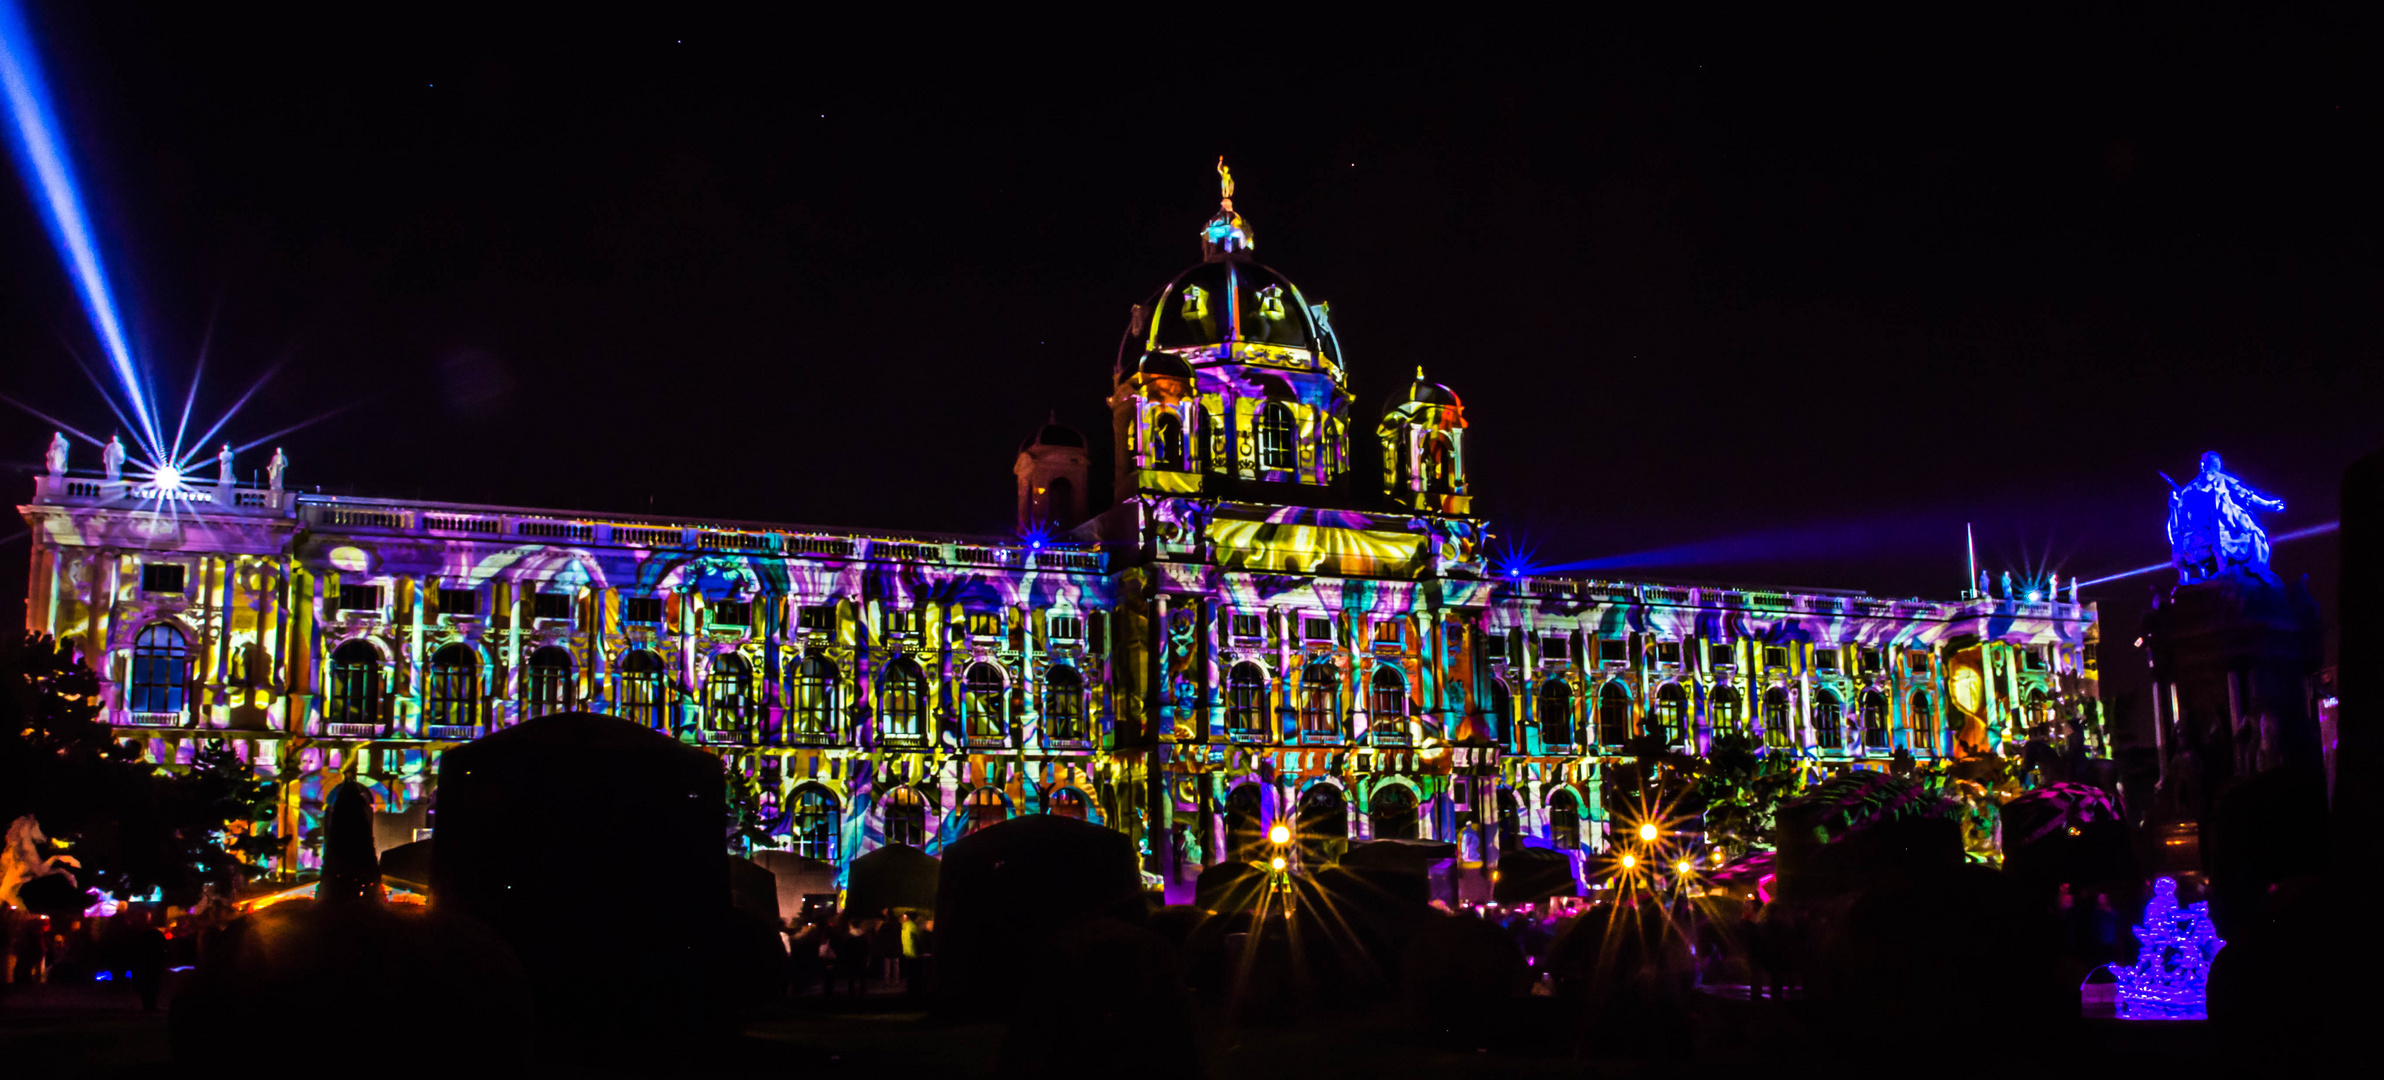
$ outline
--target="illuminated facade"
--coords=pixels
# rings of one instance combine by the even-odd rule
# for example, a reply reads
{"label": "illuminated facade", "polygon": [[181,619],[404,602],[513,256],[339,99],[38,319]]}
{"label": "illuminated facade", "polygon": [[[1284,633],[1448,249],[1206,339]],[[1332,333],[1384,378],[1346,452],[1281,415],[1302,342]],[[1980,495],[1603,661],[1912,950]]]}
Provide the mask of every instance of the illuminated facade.
{"label": "illuminated facade", "polygon": [[2008,599],[1908,600],[1499,573],[1486,564],[1486,524],[1472,513],[1465,405],[1419,372],[1376,411],[1359,406],[1327,308],[1251,257],[1250,230],[1227,201],[1202,234],[1206,257],[1131,311],[1109,400],[1116,451],[1106,510],[1093,497],[1085,438],[1050,424],[1019,451],[1016,537],[947,536],[312,495],[266,487],[182,478],[178,486],[69,472],[61,449],[22,512],[34,534],[28,626],[73,640],[102,670],[110,720],[160,761],[188,760],[199,740],[232,739],[263,772],[288,781],[287,823],[310,829],[324,793],[351,775],[379,793],[393,829],[431,827],[440,751],[506,723],[569,708],[610,712],[709,747],[762,784],[788,848],[835,862],[895,840],[935,849],[975,825],[1015,814],[1062,813],[1105,822],[1141,839],[1152,871],[1176,881],[1254,846],[1275,821],[1296,825],[1301,859],[1327,859],[1346,841],[1395,836],[1459,840],[1471,860],[1520,845],[1594,849],[1609,817],[1598,779],[1626,741],[1651,736],[1694,750],[1734,732],[1828,768],[1977,750],[2094,716],[2092,607]]}

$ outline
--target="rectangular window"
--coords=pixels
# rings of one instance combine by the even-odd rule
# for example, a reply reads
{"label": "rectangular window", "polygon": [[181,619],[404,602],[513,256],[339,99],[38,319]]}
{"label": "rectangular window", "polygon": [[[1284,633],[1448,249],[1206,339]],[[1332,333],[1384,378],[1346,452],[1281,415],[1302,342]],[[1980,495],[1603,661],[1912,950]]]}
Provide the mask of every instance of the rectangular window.
{"label": "rectangular window", "polygon": [[454,616],[469,616],[477,614],[477,591],[470,589],[454,589],[442,588],[437,590],[436,596],[438,612],[443,615]]}
{"label": "rectangular window", "polygon": [[2026,670],[2035,671],[2041,671],[2046,669],[2047,665],[2045,650],[2040,647],[2030,647],[2022,650],[2023,665]]}
{"label": "rectangular window", "polygon": [[184,591],[185,567],[178,564],[155,563],[143,565],[141,588],[143,592],[158,593],[180,593]]}
{"label": "rectangular window", "polygon": [[2089,668],[2097,667],[2098,661],[2098,643],[2088,642],[2082,648],[2082,663]]}
{"label": "rectangular window", "polygon": [[1233,638],[1240,640],[1259,640],[1264,638],[1264,627],[1263,616],[1253,613],[1237,613],[1232,614],[1230,618],[1230,633]]}
{"label": "rectangular window", "polygon": [[1658,641],[1654,647],[1657,663],[1677,666],[1681,661],[1681,643],[1677,641]]}
{"label": "rectangular window", "polygon": [[371,612],[380,610],[383,604],[381,587],[376,584],[340,585],[338,597],[338,609],[344,611],[364,611]]}
{"label": "rectangular window", "polygon": [[1869,646],[1863,646],[1858,649],[1858,658],[1860,666],[1860,670],[1866,673],[1879,671],[1883,664],[1883,657],[1881,651],[1877,648]]}
{"label": "rectangular window", "polygon": [[574,617],[574,599],[570,594],[558,593],[536,593],[531,596],[532,617],[540,619],[570,619]]}
{"label": "rectangular window", "polygon": [[1709,642],[1707,646],[1707,658],[1709,667],[1729,667],[1735,664],[1735,650],[1730,642]]}
{"label": "rectangular window", "polygon": [[711,605],[710,612],[711,622],[716,625],[739,626],[751,626],[751,606],[749,602],[741,601],[720,601]]}
{"label": "rectangular window", "polygon": [[1629,658],[1628,639],[1620,637],[1599,637],[1597,641],[1597,657],[1601,663],[1627,663]]}
{"label": "rectangular window", "polygon": [[1542,639],[1541,654],[1543,658],[1553,660],[1565,660],[1569,655],[1569,642],[1567,637],[1561,636],[1549,636]]}
{"label": "rectangular window", "polygon": [[1327,618],[1308,617],[1303,619],[1303,631],[1305,639],[1311,641],[1330,641],[1333,637],[1333,625],[1331,620]]}
{"label": "rectangular window", "polygon": [[1485,647],[1490,657],[1508,659],[1512,662],[1511,650],[1513,646],[1513,637],[1506,630],[1486,630],[1484,634]]}
{"label": "rectangular window", "polygon": [[1080,617],[1053,615],[1047,617],[1047,637],[1054,641],[1079,641],[1083,635],[1083,623]]}
{"label": "rectangular window", "polygon": [[1813,669],[1818,672],[1835,673],[1839,667],[1839,650],[1834,646],[1816,647],[1813,657]]}
{"label": "rectangular window", "polygon": [[1002,632],[1002,616],[998,611],[987,613],[972,613],[967,616],[968,633],[974,637],[998,637]]}
{"label": "rectangular window", "polygon": [[664,610],[663,599],[659,597],[631,597],[624,600],[623,618],[625,622],[657,624],[663,621]]}
{"label": "rectangular window", "polygon": [[1915,674],[1926,674],[1932,670],[1933,659],[1932,654],[1926,651],[1915,650],[1908,653],[1908,669]]}
{"label": "rectangular window", "polygon": [[1097,655],[1105,651],[1107,644],[1107,617],[1105,612],[1092,612],[1087,626],[1088,634],[1088,649]]}
{"label": "rectangular window", "polygon": [[1766,646],[1763,650],[1764,664],[1766,668],[1775,669],[1786,669],[1789,665],[1789,649],[1784,646]]}
{"label": "rectangular window", "polygon": [[1385,620],[1375,623],[1375,640],[1380,643],[1397,643],[1403,641],[1403,623],[1396,620]]}
{"label": "rectangular window", "polygon": [[835,608],[831,605],[803,605],[798,610],[798,625],[800,629],[816,631],[833,631],[836,626]]}

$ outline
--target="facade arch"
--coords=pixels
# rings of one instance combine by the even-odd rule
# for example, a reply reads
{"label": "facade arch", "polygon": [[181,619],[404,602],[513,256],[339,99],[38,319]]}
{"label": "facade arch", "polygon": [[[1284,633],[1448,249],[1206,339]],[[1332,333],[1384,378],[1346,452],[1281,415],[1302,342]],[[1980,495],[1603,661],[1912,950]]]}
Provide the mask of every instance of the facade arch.
{"label": "facade arch", "polygon": [[1773,749],[1784,749],[1795,745],[1792,710],[1787,690],[1779,685],[1765,689],[1761,704],[1762,724],[1761,738],[1764,744]]}
{"label": "facade arch", "polygon": [[1232,786],[1226,797],[1224,818],[1227,858],[1247,862],[1259,862],[1267,827],[1264,817],[1265,796],[1260,784],[1254,781],[1246,781]]}
{"label": "facade arch", "polygon": [[1861,725],[1862,744],[1865,749],[1886,749],[1889,743],[1890,705],[1885,694],[1877,690],[1869,690],[1862,693],[1858,700]]}
{"label": "facade arch", "polygon": [[789,798],[793,846],[797,854],[825,862],[836,863],[841,861],[842,801],[836,792],[819,782],[805,782],[795,787]]}
{"label": "facade arch", "polygon": [[1302,865],[1312,871],[1337,860],[1347,849],[1349,833],[1348,802],[1345,792],[1336,784],[1322,780],[1307,786],[1301,793],[1297,804],[1294,833]]}
{"label": "facade arch", "polygon": [[1713,737],[1746,734],[1746,720],[1742,696],[1736,688],[1727,685],[1714,687],[1708,696],[1708,724]]}
{"label": "facade arch", "polygon": [[1301,666],[1299,681],[1299,711],[1300,729],[1303,735],[1338,735],[1342,733],[1340,700],[1340,670],[1331,657],[1315,657]]}
{"label": "facade arch", "polygon": [[620,716],[654,730],[669,733],[667,668],[658,653],[648,649],[633,649],[622,658],[618,676],[620,686],[618,712]]}
{"label": "facade arch", "polygon": [[903,784],[895,787],[879,799],[882,841],[889,845],[899,844],[916,848],[925,848],[932,801],[917,785]]}
{"label": "facade arch", "polygon": [[1537,693],[1536,709],[1542,744],[1549,747],[1569,747],[1575,744],[1577,736],[1573,689],[1570,683],[1560,676],[1542,681]]}
{"label": "facade arch", "polygon": [[888,663],[881,678],[878,699],[879,736],[883,739],[896,744],[920,744],[926,740],[928,700],[926,677],[917,661],[910,656],[900,656]]}
{"label": "facade arch", "polygon": [[130,676],[125,693],[125,708],[130,712],[158,718],[171,716],[178,725],[187,710],[192,679],[191,640],[181,627],[160,619],[143,626],[134,637]]}
{"label": "facade arch", "polygon": [[1619,745],[1630,738],[1630,723],[1632,707],[1632,697],[1627,687],[1618,679],[1609,679],[1600,687],[1598,705],[1598,743],[1611,746]]}
{"label": "facade arch", "polygon": [[324,720],[330,724],[378,726],[384,722],[387,687],[385,653],[379,643],[365,635],[348,640],[332,652],[328,665],[327,693],[324,700]]}
{"label": "facade arch", "polygon": [[1551,848],[1564,851],[1582,850],[1582,823],[1584,818],[1580,796],[1569,787],[1560,787],[1548,793],[1544,801],[1548,823],[1548,837]]}
{"label": "facade arch", "polygon": [[556,645],[545,645],[533,651],[524,666],[520,715],[526,718],[572,711],[576,704],[575,660],[569,649]]}
{"label": "facade arch", "polygon": [[842,671],[835,662],[819,652],[807,652],[797,666],[787,715],[788,741],[800,745],[831,744],[840,740],[842,732]]}
{"label": "facade arch", "polygon": [[969,665],[963,675],[963,721],[966,738],[974,744],[1005,743],[1008,729],[1005,702],[1009,681],[1006,673],[994,662],[979,660]]}
{"label": "facade arch", "polygon": [[1914,749],[1936,750],[1938,735],[1936,715],[1930,693],[1925,690],[1916,690],[1911,696],[1908,707],[1907,720],[1908,743]]}
{"label": "facade arch", "polygon": [[1267,730],[1267,678],[1264,668],[1256,662],[1244,660],[1232,665],[1228,670],[1226,681],[1226,716],[1228,730],[1240,732],[1259,732]]}
{"label": "facade arch", "polygon": [[440,648],[430,658],[424,707],[424,723],[429,727],[456,729],[476,728],[481,724],[483,699],[482,658],[479,652],[467,644],[456,642]]}
{"label": "facade arch", "polygon": [[966,835],[1006,820],[1011,816],[1010,800],[1000,789],[992,786],[980,786],[970,793],[959,808],[963,814],[962,833]]}
{"label": "facade arch", "polygon": [[1367,808],[1373,839],[1421,839],[1420,800],[1415,790],[1402,780],[1387,778],[1378,782],[1370,794]]}
{"label": "facade arch", "polygon": [[1843,703],[1834,691],[1824,688],[1816,691],[1813,698],[1811,710],[1814,744],[1818,749],[1835,750],[1843,748]]}
{"label": "facade arch", "polygon": [[1687,733],[1690,711],[1688,694],[1677,681],[1667,681],[1655,690],[1655,706],[1650,719],[1651,734],[1668,745],[1683,741]]}
{"label": "facade arch", "polygon": [[1042,698],[1041,712],[1043,732],[1047,741],[1080,742],[1089,740],[1090,734],[1086,725],[1085,690],[1084,678],[1077,668],[1066,664],[1053,664],[1045,669],[1041,682]]}

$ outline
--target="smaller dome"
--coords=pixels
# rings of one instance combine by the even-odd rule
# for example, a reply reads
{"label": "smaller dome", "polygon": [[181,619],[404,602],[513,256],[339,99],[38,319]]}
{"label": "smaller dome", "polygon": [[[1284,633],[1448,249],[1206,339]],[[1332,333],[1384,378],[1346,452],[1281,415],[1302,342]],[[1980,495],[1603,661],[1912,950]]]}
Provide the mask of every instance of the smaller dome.
{"label": "smaller dome", "polygon": [[1145,375],[1168,376],[1188,380],[1193,379],[1193,373],[1188,364],[1180,357],[1171,353],[1154,351],[1145,354],[1137,364],[1136,371]]}
{"label": "smaller dome", "polygon": [[1392,399],[1389,408],[1394,409],[1406,404],[1423,404],[1462,407],[1461,401],[1455,393],[1444,386],[1427,380],[1421,367],[1417,369],[1415,381]]}
{"label": "smaller dome", "polygon": [[1021,444],[1022,452],[1037,446],[1084,448],[1088,445],[1084,435],[1072,428],[1058,423],[1054,418],[1037,431],[1035,435]]}

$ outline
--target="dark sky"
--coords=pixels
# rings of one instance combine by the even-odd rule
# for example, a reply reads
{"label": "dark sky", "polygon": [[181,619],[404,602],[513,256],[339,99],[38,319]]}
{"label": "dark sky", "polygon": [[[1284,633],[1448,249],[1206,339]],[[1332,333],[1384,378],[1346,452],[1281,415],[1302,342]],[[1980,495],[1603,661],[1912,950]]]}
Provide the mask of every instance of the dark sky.
{"label": "dark sky", "polygon": [[[356,493],[894,527],[988,530],[1006,526],[1014,447],[1049,411],[1096,435],[1126,309],[1196,258],[1219,152],[1232,160],[1262,257],[1332,307],[1368,411],[1420,363],[1467,400],[1475,487],[1504,535],[1551,564],[1698,545],[1632,572],[1950,595],[1962,585],[1961,524],[1975,521],[1984,562],[2091,576],[2162,560],[2160,468],[2183,478],[2206,448],[2291,504],[2272,532],[2331,520],[2342,466],[2384,442],[2378,66],[2374,15],[2139,9],[2078,21],[1745,24],[1716,15],[1665,27],[1514,21],[1294,24],[1261,8],[1169,8],[1148,25],[1090,13],[1066,22],[950,25],[918,8],[873,26],[653,17],[605,23],[588,7],[518,25],[386,7],[350,22],[204,9],[54,4],[33,13],[138,344],[174,397],[213,318],[203,414],[278,361],[287,363],[230,428],[250,439],[340,405],[353,412],[287,439],[294,483]],[[28,202],[0,213],[2,390],[101,429],[110,421],[59,342],[91,352],[91,335]],[[0,413],[0,459],[34,470],[48,427]],[[2331,540],[2282,547],[2278,568],[2332,590]],[[2128,640],[2150,576],[2105,591],[2114,640]]]}

